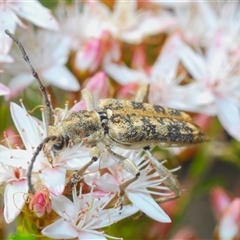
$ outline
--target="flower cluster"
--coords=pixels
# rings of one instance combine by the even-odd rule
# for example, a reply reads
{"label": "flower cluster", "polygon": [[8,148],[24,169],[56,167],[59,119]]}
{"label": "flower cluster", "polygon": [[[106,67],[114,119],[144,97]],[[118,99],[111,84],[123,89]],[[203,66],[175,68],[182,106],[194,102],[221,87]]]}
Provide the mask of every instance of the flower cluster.
{"label": "flower cluster", "polygon": [[[222,140],[240,141],[240,53],[239,23],[240,7],[237,2],[209,2],[189,1],[185,2],[143,1],[134,0],[128,1],[117,0],[113,1],[60,1],[53,6],[43,6],[37,0],[27,1],[5,1],[0,1],[0,93],[1,99],[0,130],[5,133],[0,149],[0,184],[4,198],[3,217],[6,223],[12,223],[17,217],[30,224],[22,223],[22,227],[33,234],[41,234],[49,238],[62,239],[104,239],[109,236],[103,228],[111,225],[140,211],[156,221],[164,223],[170,223],[171,210],[166,207],[165,212],[156,200],[164,196],[172,196],[172,192],[164,184],[165,179],[160,177],[141,150],[125,150],[119,147],[112,147],[115,152],[133,161],[140,170],[140,177],[125,188],[124,206],[121,212],[114,205],[118,199],[121,184],[133,177],[111,158],[100,143],[99,147],[102,152],[99,160],[87,168],[80,185],[69,191],[66,186],[74,171],[79,170],[90,161],[90,148],[82,144],[71,146],[49,160],[44,151],[40,151],[33,169],[32,180],[36,191],[34,195],[29,194],[27,173],[31,159],[37,147],[49,135],[44,116],[32,117],[26,109],[34,108],[40,103],[41,95],[36,93],[38,85],[22,58],[16,46],[12,46],[12,41],[5,33],[5,28],[15,34],[23,45],[34,67],[51,96],[51,102],[54,107],[61,107],[65,99],[71,102],[79,98],[80,89],[86,88],[93,94],[96,109],[100,98],[115,98],[133,99],[138,89],[145,83],[150,84],[148,103],[190,112],[201,127],[216,137],[212,146]],[[236,220],[232,221],[233,235],[225,234],[227,216],[233,217],[235,208],[240,204],[235,199],[224,211],[218,220],[217,231],[217,238],[238,236],[240,227]],[[167,158],[198,158],[195,151],[172,149],[167,154],[156,150],[156,156],[161,160]],[[69,113],[86,109],[84,100],[77,102],[69,111],[67,103],[60,120],[56,115],[55,122],[62,121]],[[10,103],[10,111],[17,134],[5,116],[10,115],[7,109],[9,99],[15,102],[19,96],[24,96],[24,104]],[[219,156],[218,149],[210,153],[208,158]],[[38,227],[32,227],[37,218],[41,220]],[[190,190],[195,188],[190,184],[185,184]],[[166,228],[162,238],[168,237]],[[213,121],[215,126],[209,130]]]}
{"label": "flower cluster", "polygon": [[[1,171],[1,184],[5,187],[4,194],[4,217],[6,222],[9,223],[15,219],[21,211],[26,203],[28,206],[29,215],[34,214],[39,218],[55,210],[63,219],[43,229],[42,234],[54,238],[63,238],[84,237],[87,239],[95,234],[99,235],[101,233],[95,233],[89,230],[92,229],[101,228],[133,214],[140,210],[157,221],[166,222],[170,222],[170,218],[166,214],[155,201],[152,195],[161,196],[171,195],[171,191],[166,187],[162,186],[163,181],[153,169],[148,160],[141,156],[141,152],[119,149],[114,149],[114,151],[134,161],[142,169],[140,177],[126,188],[126,195],[133,205],[124,206],[122,211],[112,205],[107,205],[109,201],[118,195],[120,184],[127,180],[131,179],[133,176],[126,171],[124,171],[105,153],[102,154],[100,161],[89,168],[85,177],[85,181],[91,189],[91,194],[82,194],[82,187],[78,197],[75,187],[72,194],[73,203],[63,195],[68,190],[65,186],[68,180],[67,176],[69,171],[81,169],[90,160],[89,149],[84,146],[78,145],[73,147],[69,147],[58,156],[54,157],[52,162],[49,161],[43,152],[40,153],[34,166],[33,173],[35,191],[35,195],[28,195],[27,174],[29,163],[36,148],[46,136],[45,124],[44,124],[30,116],[25,109],[23,103],[21,107],[14,103],[11,103],[11,112],[13,120],[23,142],[25,149],[1,147],[0,161],[2,166]],[[58,231],[58,224],[64,226],[65,223],[70,224],[76,228],[76,233],[72,232],[68,233],[70,227],[62,228],[62,232]],[[93,217],[84,217],[85,214],[93,215]],[[107,214],[109,217],[109,221],[105,220]],[[86,226],[81,222],[86,220]],[[96,217],[96,211],[100,213]],[[72,209],[70,212],[68,208]]]}

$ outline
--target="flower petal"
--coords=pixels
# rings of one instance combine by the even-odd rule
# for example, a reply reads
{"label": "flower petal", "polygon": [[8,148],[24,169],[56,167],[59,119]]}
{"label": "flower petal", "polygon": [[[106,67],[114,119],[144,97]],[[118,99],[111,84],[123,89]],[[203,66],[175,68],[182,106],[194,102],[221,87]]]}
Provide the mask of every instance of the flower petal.
{"label": "flower petal", "polygon": [[216,16],[217,11],[213,11],[215,10],[211,8],[209,3],[207,2],[199,1],[195,3],[198,5],[198,6],[203,16],[204,22],[208,27],[209,30],[214,31],[214,30],[217,26],[217,24],[219,20],[217,18],[217,14]]}
{"label": "flower petal", "polygon": [[43,130],[37,122],[22,108],[16,104],[15,103],[11,103],[10,108],[12,117],[15,125],[27,150],[33,151],[32,147],[35,147],[39,145],[39,144],[42,140],[42,136],[44,136],[44,132]]}
{"label": "flower petal", "polygon": [[1,7],[0,14],[0,30],[1,28],[0,35],[0,43],[1,41],[0,48],[0,55],[6,55],[9,51],[12,45],[12,41],[10,37],[5,34],[4,30],[7,29],[11,32],[15,32],[16,24],[16,23],[13,17],[11,16],[13,15],[11,11],[9,9],[5,9],[4,12]]}
{"label": "flower petal", "polygon": [[[75,146],[62,152],[60,156],[60,159],[57,161],[55,165],[57,166],[58,164],[60,165],[64,164],[64,168],[68,170],[78,170],[80,169],[91,160],[90,159],[88,148],[87,150],[85,146],[83,147],[79,146]],[[63,162],[60,161],[62,160]]]}
{"label": "flower petal", "polygon": [[29,165],[29,161],[31,158],[31,154],[25,150],[17,149],[6,149],[8,150],[0,151],[0,162],[7,165],[18,168],[28,169]]}
{"label": "flower petal", "polygon": [[78,236],[78,232],[76,228],[71,224],[66,221],[64,221],[66,220],[62,218],[51,224],[49,225],[43,229],[41,233],[46,236],[50,238],[59,239],[73,239],[77,237]]}
{"label": "flower petal", "polygon": [[104,191],[111,192],[115,193],[116,192],[119,190],[119,184],[115,181],[117,180],[113,177],[114,176],[108,173],[106,173],[102,175],[99,179],[93,180],[94,182],[94,186],[95,184],[97,188]]}
{"label": "flower petal", "polygon": [[46,82],[47,80],[49,84],[52,84],[64,90],[69,91],[77,91],[81,88],[80,87],[79,83],[75,77],[66,67],[57,65],[55,65],[50,68],[49,68],[42,72],[42,77],[46,79]]}
{"label": "flower petal", "polygon": [[114,64],[109,63],[104,66],[104,68],[105,72],[118,82],[123,85],[128,84],[132,82],[138,82],[139,84],[148,82],[147,81],[147,78],[145,74],[143,72],[135,70],[129,69],[127,66],[123,65]]}
{"label": "flower petal", "polygon": [[41,170],[40,177],[41,179],[50,190],[50,191],[53,195],[57,196],[63,192],[65,184],[66,169],[62,167],[55,167],[51,168],[43,168],[45,169]]}
{"label": "flower petal", "polygon": [[140,44],[143,40],[145,36],[154,35],[160,33],[160,32],[169,31],[169,29],[175,25],[176,25],[177,21],[170,17],[165,16],[167,17],[150,16],[146,14],[144,18],[139,21],[138,26],[134,29],[130,31],[125,32],[121,35],[121,39],[126,42],[136,44]]}
{"label": "flower petal", "polygon": [[107,240],[107,239],[102,232],[96,231],[90,231],[92,232],[85,231],[81,231],[80,233],[79,231],[78,238],[80,240],[80,239],[97,240],[95,239],[100,240]]}
{"label": "flower petal", "polygon": [[152,68],[152,78],[155,79],[165,79],[169,78],[172,79],[176,78],[178,65],[179,65],[179,60],[177,54],[179,49],[178,48],[180,40],[180,37],[176,34],[175,34],[167,40],[162,51]]}
{"label": "flower petal", "polygon": [[216,219],[220,218],[219,217],[228,206],[229,205],[231,201],[230,197],[225,191],[225,190],[220,187],[215,187],[211,192],[211,199],[212,205],[215,215]]}
{"label": "flower petal", "polygon": [[107,97],[110,91],[109,86],[108,78],[105,72],[101,71],[97,73],[88,80],[85,87],[87,89],[94,95],[94,98],[95,102],[98,102],[100,99],[105,98]]}
{"label": "flower petal", "polygon": [[171,222],[170,218],[169,217],[162,209],[153,199],[149,194],[144,194],[139,192],[127,191],[126,189],[126,194],[130,201],[143,212],[150,217],[157,221],[162,222]]}
{"label": "flower petal", "polygon": [[101,59],[101,53],[102,48],[101,39],[92,39],[78,51],[77,50],[75,61],[75,65],[78,70],[83,71],[89,70],[91,72],[95,71],[98,66],[99,66]]}
{"label": "flower petal", "polygon": [[9,87],[11,91],[11,94],[7,97],[10,98],[10,99],[16,97],[22,90],[28,86],[33,82],[34,82],[34,77],[29,73],[22,73],[12,78],[9,84]]}
{"label": "flower petal", "polygon": [[222,217],[219,224],[219,235],[220,239],[234,239],[239,233],[239,225],[240,207],[240,199],[238,198],[237,198],[232,201],[223,213]]}
{"label": "flower petal", "polygon": [[20,181],[15,181],[10,183],[12,184],[7,184],[5,189],[4,198],[4,217],[7,223],[9,223],[13,221],[18,215],[21,211],[24,205],[27,198],[27,188],[28,190],[27,182],[26,180],[22,180]]}
{"label": "flower petal", "polygon": [[69,216],[73,216],[77,214],[75,214],[76,209],[73,207],[75,207],[72,201],[65,197],[66,196],[60,195],[58,196],[52,196],[52,206],[53,210],[61,216],[64,217],[64,213],[67,212]]}
{"label": "flower petal", "polygon": [[114,208],[110,209],[102,210],[100,213],[99,220],[95,221],[94,225],[90,228],[97,229],[102,228],[110,225],[114,223],[132,215],[139,211],[139,208],[133,205],[124,205],[120,215],[119,209]]}
{"label": "flower petal", "polygon": [[196,81],[206,76],[207,72],[207,67],[204,58],[200,55],[196,53],[188,46],[186,44],[182,43],[180,46],[179,56],[183,64]]}
{"label": "flower petal", "polygon": [[17,14],[23,18],[26,19],[31,22],[38,26],[52,30],[58,30],[59,26],[56,20],[52,15],[50,12],[50,10],[42,6],[39,2],[35,0],[30,0],[32,1],[24,2],[14,2],[14,4],[12,4],[12,9],[14,9]]}
{"label": "flower petal", "polygon": [[14,62],[14,60],[10,55],[6,54],[1,54],[0,52],[0,62],[5,63],[10,63]]}
{"label": "flower petal", "polygon": [[6,95],[10,94],[10,89],[1,83],[0,84],[0,95]]}
{"label": "flower petal", "polygon": [[235,103],[232,99],[228,98],[221,98],[223,99],[218,99],[217,105],[219,110],[218,117],[220,121],[223,126],[228,132],[228,133],[239,141],[240,141],[240,110],[239,105]]}

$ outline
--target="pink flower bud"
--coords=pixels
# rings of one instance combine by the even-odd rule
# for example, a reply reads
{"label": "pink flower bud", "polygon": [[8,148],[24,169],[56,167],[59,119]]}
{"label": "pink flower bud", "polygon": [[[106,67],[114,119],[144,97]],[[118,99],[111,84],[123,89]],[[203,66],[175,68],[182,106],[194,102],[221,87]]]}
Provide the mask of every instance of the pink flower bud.
{"label": "pink flower bud", "polygon": [[29,209],[34,212],[37,216],[38,217],[42,217],[45,213],[49,214],[52,210],[51,201],[49,197],[49,193],[47,189],[42,186],[41,186],[31,198],[29,205]]}
{"label": "pink flower bud", "polygon": [[102,52],[101,45],[101,39],[97,38],[95,38],[90,40],[82,47],[82,48],[77,51],[74,64],[77,71],[82,72],[94,72],[100,64],[101,60],[101,50]]}
{"label": "pink flower bud", "polygon": [[218,187],[215,187],[211,192],[211,198],[212,204],[216,217],[218,218],[220,215],[229,204],[231,200],[229,196],[227,194],[222,188]]}
{"label": "pink flower bud", "polygon": [[125,85],[118,90],[117,98],[122,99],[133,99],[139,87],[140,86],[136,83],[130,83],[126,85]]}
{"label": "pink flower bud", "polygon": [[107,75],[103,72],[102,71],[97,73],[94,76],[89,79],[88,80],[85,86],[86,89],[90,90],[90,91],[93,95],[95,100],[97,101],[102,98],[106,98],[109,94],[110,90],[109,87],[109,83]]}
{"label": "pink flower bud", "polygon": [[133,56],[132,60],[132,64],[131,64],[133,68],[138,69],[143,69],[145,68],[147,64],[146,63],[146,52],[142,45],[137,45],[139,46],[136,46]]}

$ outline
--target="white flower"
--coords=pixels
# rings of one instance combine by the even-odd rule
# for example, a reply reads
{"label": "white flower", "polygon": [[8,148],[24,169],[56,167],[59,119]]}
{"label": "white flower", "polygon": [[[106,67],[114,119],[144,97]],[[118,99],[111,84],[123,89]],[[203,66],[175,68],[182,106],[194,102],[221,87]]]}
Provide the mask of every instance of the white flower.
{"label": "white flower", "polygon": [[[138,10],[137,5],[137,1],[127,1],[129,2],[116,1],[116,2],[112,11],[104,4],[99,1],[89,1],[82,4],[78,2],[73,3],[70,7],[66,8],[63,3],[59,7],[57,13],[59,20],[64,19],[61,24],[62,28],[61,31],[63,36],[67,36],[70,40],[72,49],[77,51],[74,65],[81,73],[87,71],[93,72],[104,62],[118,61],[120,59],[119,40],[136,44],[141,42],[146,35],[154,34],[168,30],[171,26],[175,24],[175,20],[168,14],[162,11],[161,14],[154,14],[153,11],[146,11]],[[72,26],[76,25],[80,25],[81,28],[73,30]]]}
{"label": "white flower", "polygon": [[237,1],[221,1],[211,2],[197,1],[197,5],[201,13],[204,24],[200,24],[205,25],[206,31],[205,36],[207,32],[208,38],[205,43],[211,42],[215,37],[216,31],[221,31],[223,34],[223,41],[226,45],[229,50],[238,50],[240,42],[240,38],[239,35],[240,31],[240,27],[238,23],[240,20],[240,10],[239,5]]}
{"label": "white flower", "polygon": [[[26,170],[23,169],[19,167],[19,168],[8,166],[10,165],[1,164],[0,167],[0,185],[4,186],[5,187],[4,194],[4,210],[3,214],[6,222],[9,223],[13,221],[18,215],[21,211],[24,205],[27,198],[28,188],[27,183]],[[1,146],[0,152],[0,156],[3,151],[9,151]],[[12,159],[8,159],[9,162]]]}
{"label": "white flower", "polygon": [[[118,60],[120,55],[118,43],[110,36],[109,32],[101,28],[100,29],[101,24],[98,18],[100,13],[101,16],[102,6],[104,4],[96,2],[89,3],[89,2],[82,3],[78,1],[74,1],[71,5],[66,6],[63,2],[60,3],[56,11],[56,13],[61,24],[60,34],[65,38],[69,39],[69,46],[71,50],[76,51],[76,54],[74,64],[75,69],[80,71],[80,75],[86,71],[94,72],[102,63],[105,59],[109,59]],[[72,26],[82,26],[78,28],[73,28]]]}
{"label": "white flower", "polygon": [[197,112],[204,113],[212,116],[217,115],[222,125],[228,132],[230,134],[238,140],[240,140],[240,102],[239,98],[240,94],[240,77],[238,56],[230,56],[222,31],[216,32],[215,37],[207,47],[205,55],[199,54],[183,43],[180,46],[179,56],[181,59],[183,64],[196,81],[185,86],[186,93],[182,96],[181,102],[185,103],[182,109]]}
{"label": "white flower", "polygon": [[[69,46],[71,50],[75,51],[79,49],[85,42],[91,38],[92,38],[91,29],[91,24],[94,20],[94,17],[89,10],[89,8],[88,4],[84,4],[80,1],[73,1],[71,5],[66,5],[66,3],[62,1],[60,1],[56,10],[56,15],[61,27],[59,31],[60,35],[61,33],[64,38],[69,38]],[[79,27],[74,27],[72,26],[81,26]]]}
{"label": "white flower", "polygon": [[[66,170],[77,170],[81,168],[84,164],[90,160],[88,151],[80,146],[76,146],[71,149],[67,149],[58,156],[53,158],[53,162],[51,164],[44,155],[42,151],[38,154],[33,170],[33,177],[34,184],[39,177],[44,185],[48,187],[51,194],[58,195],[62,193],[64,189],[66,180]],[[17,168],[28,169],[30,161],[37,146],[42,142],[46,135],[46,129],[43,128],[40,122],[38,122],[27,113],[26,110],[13,103],[11,105],[11,112],[13,120],[18,131],[25,146],[25,150],[19,149],[9,149],[0,152],[0,162],[7,165]]]}
{"label": "white flower", "polygon": [[183,78],[183,76],[177,77],[177,72],[179,63],[179,59],[178,55],[179,47],[178,43],[180,40],[178,34],[174,34],[169,38],[164,46],[162,51],[158,58],[152,67],[149,74],[141,69],[136,70],[128,68],[124,65],[118,65],[113,63],[104,65],[104,69],[108,74],[122,85],[126,85],[132,83],[137,83],[140,85],[145,83],[149,83],[150,87],[149,102],[152,104],[165,106],[180,109],[182,104],[180,96],[184,93],[184,87],[179,85]]}
{"label": "white flower", "polygon": [[[138,152],[130,150],[125,150],[118,148],[113,148],[117,153],[133,161],[139,169],[141,169],[139,178],[125,188],[125,193],[127,197],[132,203],[132,204],[138,208],[147,215],[157,221],[162,222],[172,222],[168,216],[156,202],[151,194],[158,196],[171,196],[171,191],[167,187],[161,186],[163,179],[160,179],[158,173],[155,171],[152,173],[153,168],[150,166],[148,161],[141,156],[141,151]],[[97,174],[91,177],[94,185],[100,190],[109,192],[118,193],[120,189],[119,186],[126,181],[133,178],[134,176],[116,164],[108,167],[109,173],[105,173],[101,176],[97,175]],[[90,182],[89,178],[87,182]],[[123,205],[123,210],[125,207]]]}
{"label": "white flower", "polygon": [[125,2],[121,1],[116,1],[112,11],[105,5],[99,2],[95,2],[92,8],[95,12],[99,22],[99,31],[107,30],[117,39],[121,40],[125,42],[136,44],[141,43],[144,37],[152,34],[156,34],[162,32],[175,24],[175,20],[169,15],[168,15],[162,11],[159,15],[153,12],[144,10],[137,10],[137,1],[129,1]]}
{"label": "white flower", "polygon": [[[67,38],[64,38],[58,34],[45,30],[39,30],[35,33],[32,28],[27,31],[20,31],[19,39],[23,45],[29,57],[32,64],[45,85],[47,86],[51,84],[68,91],[78,91],[80,87],[78,82],[74,75],[69,71],[65,65],[67,61],[69,52],[69,43]],[[10,97],[17,95],[21,90],[25,88],[32,83],[37,83],[32,74],[30,70],[22,58],[22,56],[18,49],[14,50],[18,52],[13,52],[16,61],[14,64],[14,68],[12,64],[5,65],[5,69],[14,76],[9,85],[9,87],[12,91]]]}
{"label": "white flower", "polygon": [[0,2],[0,43],[1,41],[0,48],[0,62],[11,62],[13,61],[12,57],[8,55],[10,49],[12,44],[12,40],[5,34],[4,30],[7,29],[11,32],[15,33],[16,26],[17,24],[23,27],[27,26],[18,18],[21,17],[41,27],[53,30],[58,30],[58,23],[51,14],[49,10],[41,5],[38,1],[34,0],[28,1],[14,1],[4,0]]}
{"label": "white flower", "polygon": [[71,239],[75,238],[82,239],[106,239],[105,235],[106,237],[112,237],[104,234],[104,232],[95,230],[111,225],[120,220],[127,217],[132,215],[138,211],[136,207],[129,205],[124,207],[124,208],[120,215],[118,210],[113,208],[105,209],[106,206],[112,198],[114,196],[111,194],[106,194],[102,197],[93,197],[94,193],[82,194],[82,190],[80,187],[80,192],[78,196],[75,187],[72,194],[73,202],[67,198],[63,196],[53,197],[53,208],[58,214],[61,218],[56,221],[42,230],[42,234],[48,237],[56,239]]}
{"label": "white flower", "polygon": [[164,31],[168,29],[176,23],[174,19],[166,12],[162,11],[160,15],[156,14],[152,11],[142,11],[137,9],[137,1],[123,1],[117,0],[115,3],[112,11],[104,4],[99,1],[90,2],[91,11],[96,20],[95,24],[92,25],[92,29],[95,34],[101,35],[101,32],[106,31],[110,32],[113,37],[122,41],[135,44],[141,43],[144,37],[152,34],[156,34]]}

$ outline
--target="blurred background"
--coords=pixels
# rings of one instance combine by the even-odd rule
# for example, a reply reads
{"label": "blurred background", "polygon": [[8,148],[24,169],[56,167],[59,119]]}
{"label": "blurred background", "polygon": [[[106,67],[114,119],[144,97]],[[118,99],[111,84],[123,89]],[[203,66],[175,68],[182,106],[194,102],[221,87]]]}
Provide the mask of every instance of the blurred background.
{"label": "blurred background", "polygon": [[[182,169],[175,171],[183,190],[182,196],[178,199],[161,204],[161,206],[171,219],[172,223],[160,223],[144,215],[127,218],[103,230],[109,235],[120,236],[124,239],[190,239],[240,239],[240,70],[239,66],[240,60],[240,7],[238,2],[226,1],[203,2],[199,1],[119,1],[32,1],[27,2],[19,1],[0,1],[0,119],[1,145],[24,148],[11,116],[10,101],[19,104],[19,99],[23,99],[23,104],[33,117],[41,120],[42,114],[36,106],[42,106],[43,100],[38,84],[31,74],[18,49],[4,32],[6,29],[15,34],[23,45],[33,65],[51,97],[53,107],[64,108],[67,101],[70,109],[81,97],[81,89],[88,88],[93,94],[97,105],[98,100],[103,98],[134,99],[137,90],[145,83],[150,83],[149,103],[186,111],[209,137],[210,141],[193,147],[164,149],[158,147],[154,148],[154,153],[158,160],[168,159],[165,166],[172,170],[180,165]],[[6,224],[3,214],[4,202],[2,198],[0,239],[49,239],[36,235],[27,234],[24,214],[20,215],[10,224]],[[0,179],[2,197],[6,187],[4,180]]]}

